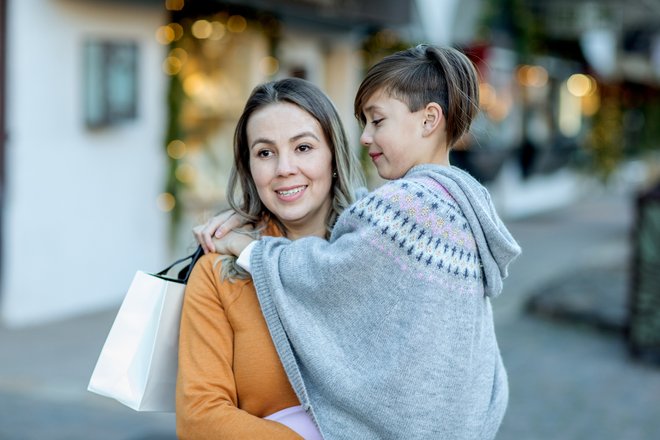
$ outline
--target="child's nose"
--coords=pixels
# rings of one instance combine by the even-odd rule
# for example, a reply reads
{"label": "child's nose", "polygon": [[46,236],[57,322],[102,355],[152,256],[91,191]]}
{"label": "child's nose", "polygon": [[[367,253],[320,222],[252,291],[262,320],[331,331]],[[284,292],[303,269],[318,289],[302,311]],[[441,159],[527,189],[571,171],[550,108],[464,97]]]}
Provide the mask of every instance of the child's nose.
{"label": "child's nose", "polygon": [[372,142],[372,137],[370,133],[368,133],[366,126],[360,137],[360,143],[364,146],[370,146]]}

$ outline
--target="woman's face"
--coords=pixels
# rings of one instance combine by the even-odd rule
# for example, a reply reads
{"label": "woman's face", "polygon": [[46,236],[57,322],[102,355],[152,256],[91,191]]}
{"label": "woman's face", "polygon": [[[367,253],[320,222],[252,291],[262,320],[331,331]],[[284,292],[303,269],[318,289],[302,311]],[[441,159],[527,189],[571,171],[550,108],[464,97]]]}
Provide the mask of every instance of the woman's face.
{"label": "woman's face", "polygon": [[250,170],[260,198],[263,203],[284,225],[291,239],[307,235],[324,235],[326,231],[326,219],[332,204],[331,188],[332,184],[332,152],[319,123],[314,117],[294,104],[286,103],[274,103],[255,111],[250,117],[246,128],[250,161]]}

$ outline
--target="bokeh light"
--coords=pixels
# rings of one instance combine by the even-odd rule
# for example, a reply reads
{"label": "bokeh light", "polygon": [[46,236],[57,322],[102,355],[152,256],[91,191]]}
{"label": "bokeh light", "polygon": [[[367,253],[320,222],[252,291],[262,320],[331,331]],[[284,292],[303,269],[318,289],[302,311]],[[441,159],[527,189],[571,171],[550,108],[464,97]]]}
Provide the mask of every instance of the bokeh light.
{"label": "bokeh light", "polygon": [[169,25],[165,25],[159,27],[156,32],[156,39],[159,43],[163,45],[167,45],[174,41],[176,37],[175,31]]}
{"label": "bokeh light", "polygon": [[176,204],[176,199],[172,194],[168,192],[164,192],[159,195],[156,200],[156,204],[159,209],[164,212],[168,212],[173,210]]}
{"label": "bokeh light", "polygon": [[177,139],[170,142],[167,146],[167,155],[173,159],[180,159],[184,157],[186,153],[187,148],[186,144],[182,141]]}
{"label": "bokeh light", "polygon": [[583,115],[588,116],[593,116],[597,113],[600,108],[601,102],[600,97],[598,93],[592,93],[583,97],[581,102],[581,106]]}
{"label": "bokeh light", "polygon": [[185,49],[181,48],[175,48],[170,51],[169,56],[178,58],[181,62],[183,65],[188,59],[188,53]]}
{"label": "bokeh light", "polygon": [[200,39],[208,39],[212,35],[213,31],[213,27],[208,20],[201,19],[194,22],[191,28],[191,31],[194,37]]}
{"label": "bokeh light", "polygon": [[183,87],[186,94],[191,97],[200,94],[203,89],[204,91],[206,81],[204,76],[199,73],[194,73],[187,77],[183,82]]}
{"label": "bokeh light", "polygon": [[523,65],[518,68],[517,75],[519,83],[524,86],[531,87],[542,87],[546,85],[548,81],[548,73],[546,69],[541,66]]}
{"label": "bokeh light", "polygon": [[197,174],[195,169],[192,165],[187,163],[184,163],[177,166],[175,172],[175,177],[181,182],[185,184],[190,184],[194,182]]}
{"label": "bokeh light", "polygon": [[175,75],[179,73],[183,65],[180,59],[176,57],[168,56],[163,63],[163,70],[166,74],[171,75]]}
{"label": "bokeh light", "polygon": [[273,75],[279,70],[279,61],[275,58],[271,56],[268,56],[261,59],[259,63],[259,69],[263,74],[268,76]]}
{"label": "bokeh light", "polygon": [[178,23],[171,23],[167,26],[174,32],[174,41],[178,41],[183,35],[184,34],[184,30],[182,26]]}
{"label": "bokeh light", "polygon": [[247,22],[245,18],[239,15],[234,15],[228,18],[227,24],[227,28],[230,32],[235,33],[240,33],[244,31],[247,27]]}
{"label": "bokeh light", "polygon": [[211,35],[210,33],[209,39],[214,41],[221,40],[224,36],[226,33],[226,29],[225,25],[218,21],[213,21],[212,23],[211,21],[212,30]]}
{"label": "bokeh light", "polygon": [[595,80],[588,75],[579,73],[571,75],[567,81],[567,85],[568,91],[572,94],[577,97],[582,97],[587,96],[593,93],[596,89],[596,84]]}
{"label": "bokeh light", "polygon": [[172,11],[178,11],[183,9],[184,5],[184,0],[166,0],[165,2],[165,6],[167,10]]}

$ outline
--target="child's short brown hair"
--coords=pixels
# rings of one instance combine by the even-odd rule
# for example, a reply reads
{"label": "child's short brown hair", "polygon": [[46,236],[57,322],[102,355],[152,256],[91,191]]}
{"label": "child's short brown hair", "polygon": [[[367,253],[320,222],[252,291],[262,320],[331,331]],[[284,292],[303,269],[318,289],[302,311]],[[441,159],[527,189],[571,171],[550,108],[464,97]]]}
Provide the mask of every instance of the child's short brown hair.
{"label": "child's short brown hair", "polygon": [[452,48],[441,48],[423,44],[401,51],[384,58],[369,69],[356,94],[354,109],[356,118],[364,124],[366,119],[362,108],[375,92],[382,90],[390,96],[404,102],[411,112],[418,111],[431,102],[435,102],[441,106],[446,120],[447,145],[450,149],[461,136],[467,132],[479,109],[479,83],[476,70],[472,62],[461,52]]}

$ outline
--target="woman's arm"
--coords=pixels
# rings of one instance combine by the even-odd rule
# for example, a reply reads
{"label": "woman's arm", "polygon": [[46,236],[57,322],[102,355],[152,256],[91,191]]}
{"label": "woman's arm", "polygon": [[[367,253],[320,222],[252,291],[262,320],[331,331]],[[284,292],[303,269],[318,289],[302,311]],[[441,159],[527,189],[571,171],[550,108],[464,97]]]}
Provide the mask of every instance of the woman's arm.
{"label": "woman's arm", "polygon": [[177,435],[182,439],[219,439],[301,439],[298,435],[284,425],[252,415],[238,408],[238,399],[233,370],[233,331],[217,292],[219,287],[218,270],[212,263],[218,256],[205,256],[197,264],[187,285],[181,321],[176,405]]}

